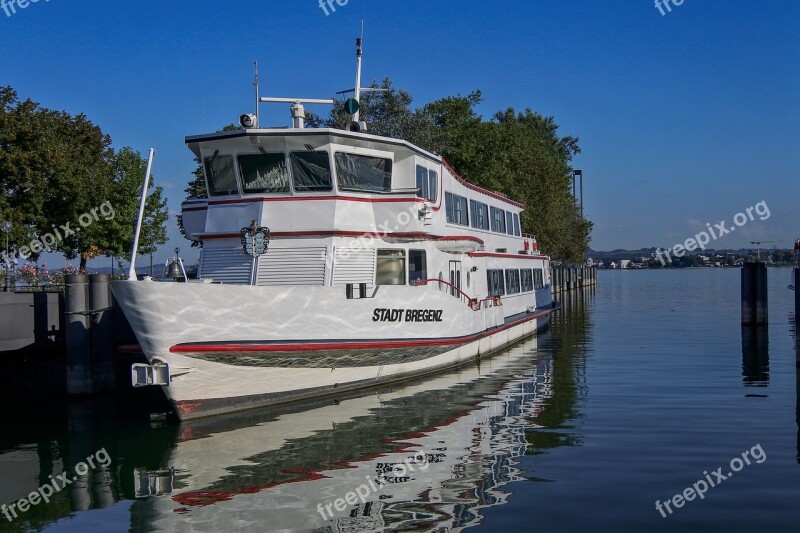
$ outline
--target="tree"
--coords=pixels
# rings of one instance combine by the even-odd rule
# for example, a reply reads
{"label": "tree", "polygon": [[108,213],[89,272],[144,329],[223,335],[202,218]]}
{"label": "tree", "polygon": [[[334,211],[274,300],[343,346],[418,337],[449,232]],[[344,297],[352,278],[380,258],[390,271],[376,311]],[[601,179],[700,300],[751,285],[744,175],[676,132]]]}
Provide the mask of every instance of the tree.
{"label": "tree", "polygon": [[[132,248],[135,228],[147,164],[147,160],[130,147],[124,147],[115,154],[112,165],[115,194],[112,201],[116,214],[105,226],[107,231],[101,247],[105,256],[127,256]],[[155,177],[151,176],[148,189],[138,251],[140,255],[154,254],[159,245],[165,244],[167,240],[166,223],[169,215],[162,187],[155,185]]]}
{"label": "tree", "polygon": [[[144,171],[141,157],[127,147],[116,154],[111,147],[111,139],[82,114],[73,116],[66,112],[49,110],[30,100],[20,101],[12,87],[2,87],[0,91],[0,186],[5,194],[0,196],[0,208],[3,214],[15,226],[9,238],[20,246],[20,256],[27,246],[26,256],[36,260],[43,251],[61,252],[67,259],[80,258],[80,268],[85,269],[88,260],[99,255],[130,250],[133,228],[128,212],[132,202],[138,203]],[[160,188],[156,188],[147,203],[147,225],[155,237],[150,245],[166,242],[164,224],[167,209]]]}
{"label": "tree", "polygon": [[[49,235],[47,251],[59,251],[69,260],[81,256],[81,266],[85,266],[86,257],[96,249],[96,242],[102,230],[99,224],[80,224],[82,215],[91,214],[93,210],[109,199],[111,190],[109,167],[113,152],[110,147],[110,138],[83,115],[72,116],[65,112],[48,110],[29,100],[20,103],[12,87],[5,87],[0,92],[0,147],[0,182],[6,194],[3,207],[15,227],[13,239],[23,247],[32,242],[30,257],[36,258],[43,252],[37,241]],[[60,229],[70,223],[69,231]]]}

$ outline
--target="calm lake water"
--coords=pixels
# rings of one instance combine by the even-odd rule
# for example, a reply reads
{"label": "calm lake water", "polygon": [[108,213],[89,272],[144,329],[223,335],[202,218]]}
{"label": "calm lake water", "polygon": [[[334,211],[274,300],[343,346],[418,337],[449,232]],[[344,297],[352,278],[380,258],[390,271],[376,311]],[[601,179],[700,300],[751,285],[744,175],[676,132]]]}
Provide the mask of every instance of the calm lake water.
{"label": "calm lake water", "polygon": [[[565,309],[554,318],[551,331],[473,367],[355,396],[277,411],[261,411],[181,425],[145,422],[124,415],[116,399],[7,409],[0,444],[0,503],[16,502],[65,470],[74,476],[76,466],[91,456],[96,464],[76,481],[10,522],[0,514],[0,531],[175,531],[179,532],[288,531],[448,531],[470,528],[491,531],[797,531],[800,520],[800,455],[798,423],[798,380],[789,269],[770,269],[770,326],[753,332],[739,326],[739,269],[709,270],[601,272],[599,287],[562,298]],[[687,492],[692,501],[671,500],[693,486],[706,493]]]}

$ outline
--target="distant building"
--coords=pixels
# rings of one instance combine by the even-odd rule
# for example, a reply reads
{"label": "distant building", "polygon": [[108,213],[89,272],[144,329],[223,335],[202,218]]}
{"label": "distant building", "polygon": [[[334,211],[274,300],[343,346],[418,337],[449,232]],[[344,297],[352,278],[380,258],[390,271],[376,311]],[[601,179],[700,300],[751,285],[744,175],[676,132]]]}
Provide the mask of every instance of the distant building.
{"label": "distant building", "polygon": [[620,267],[621,269],[625,269],[629,268],[631,262],[630,260],[622,259],[620,261]]}

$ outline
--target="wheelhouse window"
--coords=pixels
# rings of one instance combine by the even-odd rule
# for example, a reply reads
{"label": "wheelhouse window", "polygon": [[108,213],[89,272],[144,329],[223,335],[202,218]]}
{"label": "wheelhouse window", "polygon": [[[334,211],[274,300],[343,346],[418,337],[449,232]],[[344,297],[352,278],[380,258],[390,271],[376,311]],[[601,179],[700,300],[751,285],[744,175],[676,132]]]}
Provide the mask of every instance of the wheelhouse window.
{"label": "wheelhouse window", "polygon": [[516,294],[520,293],[520,272],[516,269],[511,270],[506,270],[506,288],[508,294]]}
{"label": "wheelhouse window", "polygon": [[210,196],[236,195],[239,191],[237,186],[233,158],[230,154],[222,156],[215,154],[214,156],[206,158],[204,163],[208,186],[208,191]]}
{"label": "wheelhouse window", "polygon": [[373,157],[341,152],[336,152],[335,157],[339,190],[363,191],[368,192],[390,192],[392,188],[392,159]]}
{"label": "wheelhouse window", "polygon": [[509,211],[507,212],[506,213],[506,228],[507,234],[512,235],[514,235],[514,224],[513,213]]}
{"label": "wheelhouse window", "polygon": [[414,285],[428,279],[427,274],[427,269],[426,252],[423,250],[409,250],[409,284]]}
{"label": "wheelhouse window", "polygon": [[491,226],[492,231],[500,233],[506,233],[506,222],[505,211],[499,208],[491,207]]}
{"label": "wheelhouse window", "polygon": [[445,196],[446,212],[447,222],[460,225],[467,226],[469,225],[468,203],[466,198],[447,192]]}
{"label": "wheelhouse window", "polygon": [[302,192],[328,191],[332,190],[330,159],[328,153],[323,151],[297,151],[290,154],[294,185],[294,190]]}
{"label": "wheelhouse window", "polygon": [[487,270],[487,276],[488,292],[489,296],[501,296],[505,295],[505,287],[504,270]]}
{"label": "wheelhouse window", "polygon": [[406,281],[406,259],[405,250],[383,249],[377,250],[376,273],[376,285],[405,285]]}
{"label": "wheelhouse window", "polygon": [[276,193],[289,192],[289,174],[285,155],[281,153],[261,153],[257,154],[247,154],[237,156],[240,172],[243,192],[248,194],[257,193]]}
{"label": "wheelhouse window", "polygon": [[520,220],[519,215],[515,213],[513,216],[514,216],[514,234],[517,236],[521,236]]}
{"label": "wheelhouse window", "polygon": [[485,204],[474,200],[470,200],[470,208],[472,228],[488,230],[489,228],[489,217],[488,206]]}

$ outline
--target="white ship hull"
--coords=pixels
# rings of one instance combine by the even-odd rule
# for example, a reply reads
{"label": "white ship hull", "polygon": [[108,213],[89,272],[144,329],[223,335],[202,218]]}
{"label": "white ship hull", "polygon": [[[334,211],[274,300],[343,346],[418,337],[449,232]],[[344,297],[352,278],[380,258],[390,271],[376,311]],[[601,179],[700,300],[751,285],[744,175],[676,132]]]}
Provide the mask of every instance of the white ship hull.
{"label": "white ship hull", "polygon": [[[549,300],[537,309],[526,305],[526,310],[506,318],[503,305],[482,308],[477,311],[433,285],[425,287],[376,287],[366,299],[347,299],[342,287],[262,287],[185,283],[119,282],[111,286],[138,338],[141,347],[151,363],[168,363],[171,383],[164,388],[183,420],[363,388],[460,365],[511,345],[545,327],[553,309]],[[398,320],[376,321],[376,310],[395,309]],[[549,290],[541,291],[542,299],[549,298]]]}

